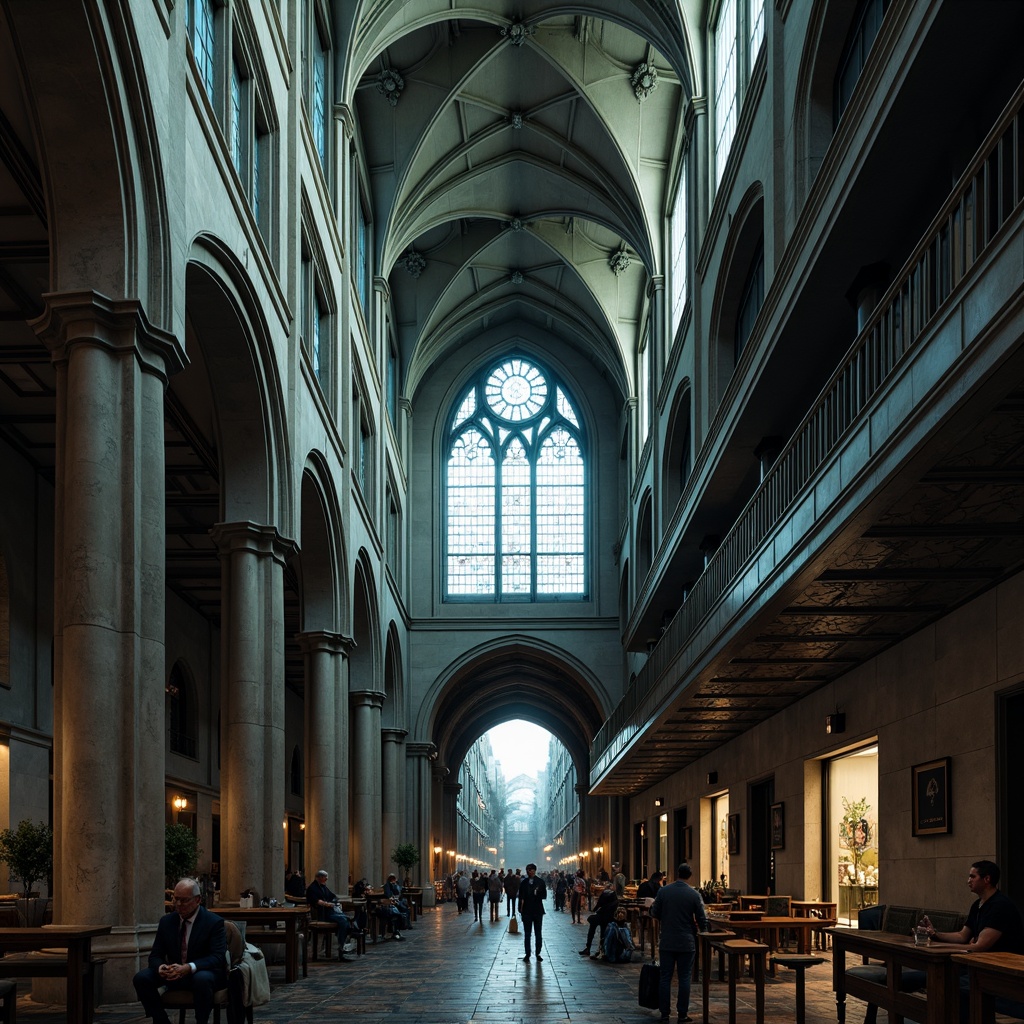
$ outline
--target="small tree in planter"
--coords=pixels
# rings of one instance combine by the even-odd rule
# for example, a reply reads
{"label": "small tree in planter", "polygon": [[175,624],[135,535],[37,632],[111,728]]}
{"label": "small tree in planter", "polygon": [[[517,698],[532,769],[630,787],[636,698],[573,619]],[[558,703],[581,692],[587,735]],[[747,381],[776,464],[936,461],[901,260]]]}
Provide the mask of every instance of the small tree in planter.
{"label": "small tree in planter", "polygon": [[166,824],[165,829],[165,881],[168,888],[173,887],[182,877],[194,877],[200,851],[197,837],[191,828],[183,824]]}
{"label": "small tree in planter", "polygon": [[392,852],[391,857],[392,861],[400,867],[404,873],[403,886],[411,885],[409,874],[410,869],[418,863],[420,859],[419,849],[413,844],[405,843],[397,846]]}
{"label": "small tree in planter", "polygon": [[19,879],[24,887],[24,897],[29,898],[34,883],[38,880],[49,879],[52,874],[53,852],[53,832],[50,826],[42,822],[36,824],[26,818],[20,822],[16,830],[8,828],[0,832],[0,862],[6,863],[10,869],[11,877]]}

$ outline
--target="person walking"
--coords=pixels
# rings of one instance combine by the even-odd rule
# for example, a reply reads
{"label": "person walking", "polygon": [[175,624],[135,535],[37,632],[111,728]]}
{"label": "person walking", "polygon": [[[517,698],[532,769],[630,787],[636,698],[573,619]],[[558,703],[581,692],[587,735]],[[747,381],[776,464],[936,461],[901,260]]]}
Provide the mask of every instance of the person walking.
{"label": "person walking", "polygon": [[499,877],[493,869],[487,879],[487,891],[490,915],[488,919],[492,922],[499,920],[500,905],[503,889],[503,879]]}
{"label": "person walking", "polygon": [[693,875],[689,864],[684,862],[678,866],[676,881],[659,889],[650,911],[651,917],[661,922],[661,932],[659,945],[660,977],[659,1007],[662,1022],[670,1021],[670,1014],[672,973],[674,968],[678,969],[679,989],[677,1004],[678,1021],[690,1022],[689,1009],[690,985],[696,949],[696,931],[707,931],[709,926],[702,898],[687,880]]}
{"label": "person walking", "polygon": [[507,917],[511,916],[516,905],[517,898],[519,887],[521,883],[521,875],[518,867],[514,873],[510,870],[506,875],[504,881],[504,888],[507,898]]}
{"label": "person walking", "polygon": [[531,930],[533,931],[536,960],[542,963],[542,925],[545,912],[544,901],[548,893],[543,880],[536,875],[536,864],[531,863],[526,866],[526,876],[521,882],[518,892],[518,912],[523,922],[525,953],[523,960],[528,962],[531,956],[530,945]]}

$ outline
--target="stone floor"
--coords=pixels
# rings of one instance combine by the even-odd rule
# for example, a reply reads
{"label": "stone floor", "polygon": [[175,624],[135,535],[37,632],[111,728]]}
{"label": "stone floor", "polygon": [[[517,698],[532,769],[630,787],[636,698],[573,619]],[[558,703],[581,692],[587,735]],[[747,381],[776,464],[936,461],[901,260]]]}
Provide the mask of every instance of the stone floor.
{"label": "stone floor", "polygon": [[[255,1021],[282,1024],[319,1021],[336,1015],[345,1024],[583,1024],[633,1024],[659,1020],[657,1011],[639,1008],[637,998],[640,961],[616,966],[578,956],[586,936],[586,926],[573,925],[567,913],[548,913],[545,919],[543,962],[523,962],[522,935],[509,936],[504,911],[498,923],[475,923],[469,914],[458,915],[452,903],[424,913],[402,942],[387,941],[367,946],[367,954],[350,963],[310,961],[308,978],[290,985],[283,983],[283,967],[271,967],[272,1002],[255,1010]],[[837,1009],[832,992],[830,953],[828,962],[807,971],[806,1024],[834,1024]],[[795,1021],[794,973],[780,969],[777,978],[766,981],[766,1024]],[[19,983],[18,1019],[40,1024],[66,1024],[64,1009],[41,1005],[28,998],[29,982]],[[100,1007],[95,1024],[136,1024],[144,1019],[137,1004]],[[727,985],[714,981],[711,986],[710,1021],[724,1024],[728,1019]],[[738,1023],[754,1024],[753,985],[746,979],[738,988]],[[863,1024],[865,1004],[850,1000],[847,1024]],[[690,1015],[700,1021],[700,984],[693,988]],[[886,1024],[886,1013],[879,1012],[879,1024]]]}

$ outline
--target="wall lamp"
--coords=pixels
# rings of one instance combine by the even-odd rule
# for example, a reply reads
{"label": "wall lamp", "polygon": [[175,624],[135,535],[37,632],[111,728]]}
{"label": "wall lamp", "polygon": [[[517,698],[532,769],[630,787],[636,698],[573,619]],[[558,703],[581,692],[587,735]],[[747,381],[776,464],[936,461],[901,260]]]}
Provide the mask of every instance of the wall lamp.
{"label": "wall lamp", "polygon": [[825,730],[827,735],[840,734],[845,733],[845,713],[837,712],[826,716],[825,724],[826,722]]}
{"label": "wall lamp", "polygon": [[657,797],[654,801],[655,808],[661,808],[664,804],[664,797]]}
{"label": "wall lamp", "polygon": [[172,806],[179,812],[184,811],[188,805],[187,799],[183,796],[175,796],[172,801]]}

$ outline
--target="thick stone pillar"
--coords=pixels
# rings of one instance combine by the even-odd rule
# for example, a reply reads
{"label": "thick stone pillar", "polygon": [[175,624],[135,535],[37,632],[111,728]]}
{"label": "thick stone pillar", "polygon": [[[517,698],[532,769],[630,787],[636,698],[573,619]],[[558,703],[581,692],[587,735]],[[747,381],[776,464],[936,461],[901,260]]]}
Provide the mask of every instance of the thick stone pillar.
{"label": "thick stone pillar", "polygon": [[352,742],[351,753],[352,823],[350,857],[350,867],[355,878],[366,876],[374,886],[383,883],[384,862],[381,839],[382,794],[381,783],[381,712],[385,694],[379,691],[362,690],[350,692]]}
{"label": "thick stone pillar", "polygon": [[50,351],[56,371],[56,415],[54,613],[54,921],[114,925],[112,935],[94,942],[94,951],[106,958],[105,995],[110,1002],[133,999],[131,978],[163,907],[165,727],[165,506],[163,400],[168,374],[182,367],[184,358],[175,339],[149,324],[139,304],[86,292],[48,295],[46,312],[32,325]]}
{"label": "thick stone pillar", "polygon": [[333,847],[335,859],[332,864],[318,865],[309,870],[315,871],[322,867],[334,872],[340,886],[356,880],[351,877],[350,778],[349,754],[351,745],[350,724],[349,681],[350,655],[354,642],[352,637],[342,637],[342,656],[334,659],[334,666],[336,673],[336,697],[334,703],[335,722],[334,733],[337,746],[335,770],[335,813]]}
{"label": "thick stone pillar", "polygon": [[313,869],[306,872],[311,881],[313,872],[324,866],[332,875],[339,875],[339,886],[345,878],[338,867],[337,822],[339,817],[338,796],[338,763],[346,761],[347,735],[337,735],[338,717],[336,707],[339,700],[347,706],[346,692],[340,689],[341,669],[347,642],[340,634],[323,631],[300,633],[298,640],[304,656],[304,723],[305,777],[304,798],[306,858]]}
{"label": "thick stone pillar", "polygon": [[[382,810],[381,825],[382,851],[386,874],[394,870],[399,876],[399,881],[404,885],[404,877],[391,858],[392,851],[401,843],[414,841],[406,827],[405,809],[406,785],[403,742],[408,730],[386,728],[381,730],[382,752],[381,770],[382,778]],[[421,859],[426,855],[423,847],[419,847]]]}
{"label": "thick stone pillar", "polygon": [[222,611],[221,618],[221,887],[226,899],[235,899],[244,888],[255,887],[261,895],[278,893],[284,862],[284,706],[283,567],[293,545],[282,539],[274,527],[244,522],[216,525],[211,532],[221,556]]}
{"label": "thick stone pillar", "polygon": [[[409,795],[406,804],[406,832],[421,852],[421,861],[411,872],[414,883],[424,888],[424,905],[433,904],[433,880],[440,875],[443,858],[443,838],[432,827],[431,802],[431,756],[435,749],[431,743],[407,743],[405,747],[407,784],[405,789]],[[442,846],[442,853],[435,856],[433,846]]]}

